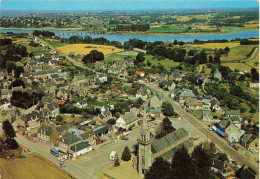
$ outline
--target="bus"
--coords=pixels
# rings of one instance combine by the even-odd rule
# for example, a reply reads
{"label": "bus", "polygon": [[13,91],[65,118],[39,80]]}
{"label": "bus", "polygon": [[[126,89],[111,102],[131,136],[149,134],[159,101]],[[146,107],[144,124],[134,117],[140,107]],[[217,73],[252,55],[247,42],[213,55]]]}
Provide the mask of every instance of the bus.
{"label": "bus", "polygon": [[53,148],[50,150],[50,152],[51,154],[57,157],[59,156],[59,151]]}

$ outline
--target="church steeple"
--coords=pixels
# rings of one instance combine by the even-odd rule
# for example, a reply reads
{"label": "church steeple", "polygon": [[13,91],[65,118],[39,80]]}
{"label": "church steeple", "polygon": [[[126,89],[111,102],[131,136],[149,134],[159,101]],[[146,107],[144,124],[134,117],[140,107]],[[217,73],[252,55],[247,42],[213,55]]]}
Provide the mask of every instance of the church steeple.
{"label": "church steeple", "polygon": [[139,145],[138,156],[138,170],[139,174],[144,174],[145,172],[151,165],[152,160],[151,155],[151,144],[153,140],[153,136],[154,137],[150,130],[150,129],[147,124],[147,119],[145,106],[144,106],[143,122],[142,127],[139,133],[138,138],[137,140]]}

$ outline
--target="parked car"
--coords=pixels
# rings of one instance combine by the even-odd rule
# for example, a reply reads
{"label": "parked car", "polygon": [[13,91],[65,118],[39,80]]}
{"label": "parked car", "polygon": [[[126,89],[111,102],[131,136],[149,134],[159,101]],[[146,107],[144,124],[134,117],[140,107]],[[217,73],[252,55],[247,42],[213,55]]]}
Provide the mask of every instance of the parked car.
{"label": "parked car", "polygon": [[250,152],[255,153],[259,152],[257,150],[252,148],[251,150],[250,148]]}
{"label": "parked car", "polygon": [[63,167],[65,167],[66,166],[64,162],[60,162],[60,166]]}
{"label": "parked car", "polygon": [[236,150],[240,149],[238,147],[234,145],[233,148]]}
{"label": "parked car", "polygon": [[229,142],[229,145],[232,147],[235,145],[231,142]]}
{"label": "parked car", "polygon": [[122,135],[121,140],[129,140],[127,137],[123,136]]}

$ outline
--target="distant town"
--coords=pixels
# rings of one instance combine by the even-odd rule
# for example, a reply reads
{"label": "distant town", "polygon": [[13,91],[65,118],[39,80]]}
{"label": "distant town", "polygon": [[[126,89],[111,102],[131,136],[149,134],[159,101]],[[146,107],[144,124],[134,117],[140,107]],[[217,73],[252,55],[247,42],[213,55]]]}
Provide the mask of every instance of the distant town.
{"label": "distant town", "polygon": [[[100,37],[83,36],[79,33],[71,34],[68,38],[62,37],[54,31],[38,28],[71,28],[75,30],[103,33],[181,33],[226,33],[222,30],[234,31],[243,28],[247,30],[259,29],[258,11],[246,11],[172,14],[167,11],[164,15],[160,12],[140,13],[100,13],[40,15],[33,14],[14,17],[1,17],[0,22],[1,29],[35,28],[32,33],[16,33],[12,31],[0,34],[0,172],[0,178],[103,178],[143,178],[148,179],[171,178],[259,178],[259,37],[203,40],[195,39],[191,41],[177,40],[148,42],[138,39],[130,39],[123,43]],[[16,171],[10,173],[15,165]]]}

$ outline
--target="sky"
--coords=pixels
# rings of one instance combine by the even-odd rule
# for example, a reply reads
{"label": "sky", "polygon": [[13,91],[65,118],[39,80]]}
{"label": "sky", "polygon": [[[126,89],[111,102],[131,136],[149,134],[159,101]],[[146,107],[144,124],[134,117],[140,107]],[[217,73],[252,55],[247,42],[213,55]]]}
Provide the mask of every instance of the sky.
{"label": "sky", "polygon": [[171,9],[178,8],[244,8],[259,7],[259,0],[0,0],[0,9],[5,10],[100,10],[111,9],[118,10],[131,10],[154,9],[158,9],[167,8]]}

